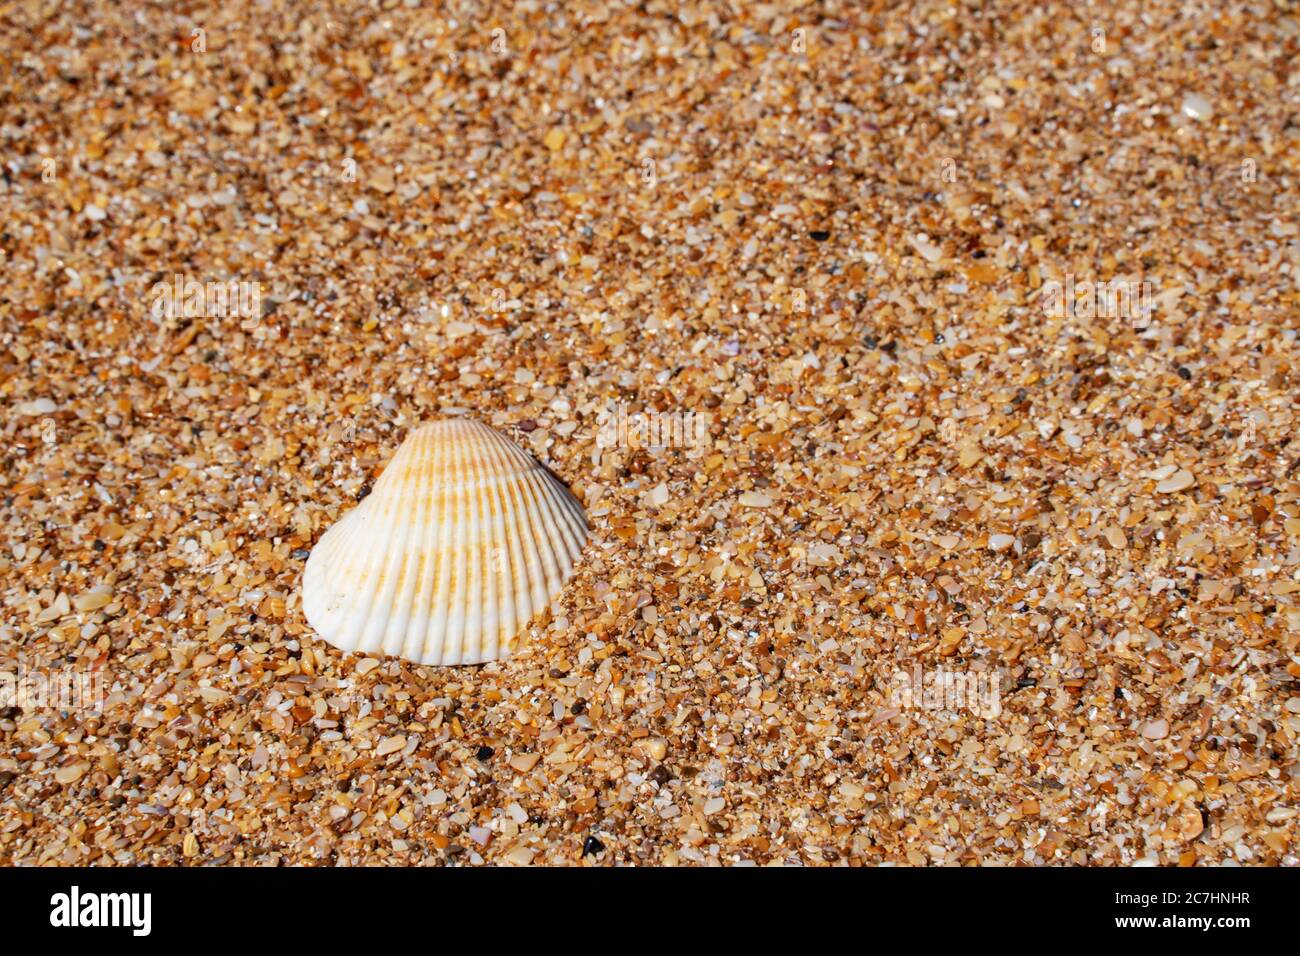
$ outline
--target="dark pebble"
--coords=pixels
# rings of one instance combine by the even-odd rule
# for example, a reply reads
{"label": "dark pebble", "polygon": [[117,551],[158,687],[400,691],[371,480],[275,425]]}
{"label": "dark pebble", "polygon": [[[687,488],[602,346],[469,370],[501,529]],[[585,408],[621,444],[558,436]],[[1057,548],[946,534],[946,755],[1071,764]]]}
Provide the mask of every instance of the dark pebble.
{"label": "dark pebble", "polygon": [[489,746],[483,745],[478,748],[475,756],[479,761],[486,762],[493,756],[495,752],[493,748]]}
{"label": "dark pebble", "polygon": [[601,840],[594,836],[588,836],[584,842],[582,853],[583,857],[600,853],[605,850],[605,846]]}
{"label": "dark pebble", "polygon": [[830,232],[825,230],[814,230],[810,232],[810,236],[814,241],[821,242],[826,241],[830,236]]}

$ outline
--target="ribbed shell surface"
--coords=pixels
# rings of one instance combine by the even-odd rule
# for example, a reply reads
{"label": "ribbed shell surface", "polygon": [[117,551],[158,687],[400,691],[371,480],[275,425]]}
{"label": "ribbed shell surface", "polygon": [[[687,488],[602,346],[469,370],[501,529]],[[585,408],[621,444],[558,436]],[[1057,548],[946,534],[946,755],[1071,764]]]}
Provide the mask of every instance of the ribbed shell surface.
{"label": "ribbed shell surface", "polygon": [[471,664],[508,657],[519,632],[533,615],[548,605],[569,578],[588,533],[582,508],[560,481],[511,440],[490,427],[469,419],[450,419],[423,426],[409,434],[366,498],[320,537],[308,560],[303,581],[303,608],[308,620],[326,641],[343,650],[397,656],[423,664]]}

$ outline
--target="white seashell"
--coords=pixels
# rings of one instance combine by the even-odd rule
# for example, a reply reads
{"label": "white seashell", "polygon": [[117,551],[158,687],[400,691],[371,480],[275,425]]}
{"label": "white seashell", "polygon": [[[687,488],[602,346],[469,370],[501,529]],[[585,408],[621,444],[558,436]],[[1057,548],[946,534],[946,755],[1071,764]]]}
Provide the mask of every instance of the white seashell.
{"label": "white seashell", "polygon": [[515,443],[489,426],[459,417],[422,426],[407,437],[366,498],[327,531],[312,550],[304,573],[302,603],[307,619],[326,641],[345,651],[391,655],[426,664],[470,664],[499,659],[512,653],[517,635],[534,614],[546,607],[567,581],[588,534],[583,510],[564,485]]}

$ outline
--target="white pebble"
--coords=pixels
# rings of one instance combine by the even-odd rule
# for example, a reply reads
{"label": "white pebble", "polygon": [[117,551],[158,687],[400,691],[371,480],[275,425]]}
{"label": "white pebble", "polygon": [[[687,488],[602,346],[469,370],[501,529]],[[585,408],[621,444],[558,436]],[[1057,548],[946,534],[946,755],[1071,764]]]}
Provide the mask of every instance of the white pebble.
{"label": "white pebble", "polygon": [[941,258],[942,254],[942,249],[932,243],[927,235],[919,234],[910,238],[910,243],[923,258],[930,262],[934,262]]}
{"label": "white pebble", "polygon": [[1011,548],[1015,541],[1014,536],[1006,534],[992,534],[988,540],[988,545],[991,550],[996,551],[1003,551]]}
{"label": "white pebble", "polygon": [[1208,120],[1213,114],[1214,108],[1210,101],[1197,93],[1190,93],[1185,96],[1182,105],[1182,112],[1189,118],[1200,121]]}
{"label": "white pebble", "polygon": [[1157,493],[1172,493],[1185,490],[1195,485],[1195,478],[1193,474],[1185,470],[1179,470],[1163,480],[1156,487]]}

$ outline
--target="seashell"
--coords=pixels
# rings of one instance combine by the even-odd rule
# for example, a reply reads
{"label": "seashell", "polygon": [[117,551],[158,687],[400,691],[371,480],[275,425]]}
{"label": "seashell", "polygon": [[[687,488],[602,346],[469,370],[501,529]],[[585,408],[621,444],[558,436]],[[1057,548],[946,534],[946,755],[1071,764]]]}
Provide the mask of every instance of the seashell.
{"label": "seashell", "polygon": [[554,598],[569,577],[587,536],[587,522],[580,504],[553,474],[507,437],[477,421],[458,417],[426,425],[410,432],[366,498],[322,535],[310,554],[304,573],[302,603],[308,621],[326,641],[342,650],[393,655],[424,664],[471,664],[508,657],[524,624]]}

